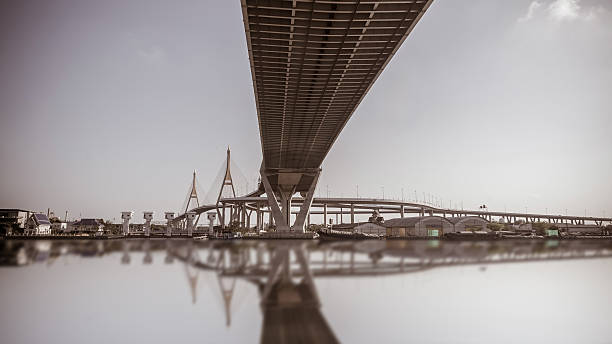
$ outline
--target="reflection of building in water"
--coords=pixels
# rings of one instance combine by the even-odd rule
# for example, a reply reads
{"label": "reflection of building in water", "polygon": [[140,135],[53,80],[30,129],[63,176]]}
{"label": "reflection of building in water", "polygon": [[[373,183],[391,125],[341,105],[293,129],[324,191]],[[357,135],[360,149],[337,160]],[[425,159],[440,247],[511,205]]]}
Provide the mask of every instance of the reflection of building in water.
{"label": "reflection of building in water", "polygon": [[143,264],[151,264],[153,260],[151,253],[150,242],[151,241],[147,240],[143,243],[143,250],[145,253],[144,257],[143,258]]}
{"label": "reflection of building in water", "polygon": [[123,255],[122,253],[121,262],[123,264],[129,264],[131,260],[130,255],[130,251],[129,253],[130,247],[130,243],[128,240],[124,240],[123,242],[122,240]]}

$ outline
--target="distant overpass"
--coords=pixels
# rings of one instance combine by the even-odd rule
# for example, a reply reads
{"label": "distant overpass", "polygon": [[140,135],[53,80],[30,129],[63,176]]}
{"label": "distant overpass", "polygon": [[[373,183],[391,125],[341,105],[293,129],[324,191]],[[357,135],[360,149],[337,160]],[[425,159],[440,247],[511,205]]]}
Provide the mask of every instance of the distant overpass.
{"label": "distant overpass", "polygon": [[[339,1],[333,0],[319,2],[302,0],[241,0],[243,18],[252,76],[260,133],[263,158],[261,176],[271,211],[279,231],[304,231],[305,218],[316,187],[322,162],[345,125],[367,92],[431,4],[432,0]],[[292,196],[299,191],[305,199],[292,226],[290,213]]]}
{"label": "distant overpass", "polygon": [[[381,213],[396,214],[402,217],[406,214],[417,214],[421,216],[430,215],[437,215],[446,217],[463,216],[478,216],[490,220],[494,217],[502,218],[509,223],[513,223],[520,219],[526,222],[535,222],[546,221],[552,223],[563,223],[583,225],[588,222],[601,226],[605,223],[612,223],[612,218],[604,217],[581,216],[529,213],[507,212],[482,210],[478,211],[435,207],[430,205],[404,201],[367,198],[313,198],[310,206],[322,209],[318,211],[311,210],[309,214],[333,214],[350,215],[351,219],[350,223],[355,223],[354,214],[368,214],[375,210]],[[263,197],[237,197],[235,198],[227,198],[220,200],[225,204],[233,204],[239,206],[247,204],[256,208],[265,207],[268,200]],[[297,205],[301,205],[305,199],[297,197],[292,201]]]}

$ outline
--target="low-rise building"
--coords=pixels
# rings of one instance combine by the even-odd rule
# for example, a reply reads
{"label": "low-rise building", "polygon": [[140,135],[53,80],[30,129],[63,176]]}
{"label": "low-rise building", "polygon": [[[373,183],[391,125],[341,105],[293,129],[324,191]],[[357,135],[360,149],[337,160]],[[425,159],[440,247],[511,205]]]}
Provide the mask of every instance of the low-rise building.
{"label": "low-rise building", "polygon": [[27,222],[33,212],[32,211],[14,208],[10,208],[8,209],[0,209],[0,230],[5,233],[10,234],[15,230],[24,230]]}
{"label": "low-rise building", "polygon": [[600,235],[604,234],[604,227],[595,225],[581,225],[561,224],[557,224],[559,229],[571,235]]}
{"label": "low-rise building", "polygon": [[386,228],[383,226],[376,223],[368,222],[357,225],[353,228],[353,232],[356,233],[368,234],[375,235],[385,235],[386,233]]}
{"label": "low-rise building", "polygon": [[490,223],[486,219],[476,216],[465,216],[461,217],[452,217],[447,219],[453,224],[454,228],[453,227],[454,232],[460,232],[469,231],[473,232],[478,231],[485,231],[489,232],[491,230],[486,226]]}
{"label": "low-rise building", "polygon": [[102,220],[96,219],[82,219],[78,221],[73,223],[68,226],[70,232],[85,233],[94,233],[98,232],[100,233],[104,231],[104,225]]}
{"label": "low-rise building", "polygon": [[51,224],[46,214],[35,213],[30,216],[27,221],[26,226],[25,233],[31,235],[51,235]]}
{"label": "low-rise building", "polygon": [[454,228],[453,224],[447,218],[436,216],[421,216],[417,217],[410,217],[398,218],[387,220],[384,224],[388,237],[404,237],[415,236],[424,237],[428,236],[435,237],[440,237],[445,233],[453,232]]}

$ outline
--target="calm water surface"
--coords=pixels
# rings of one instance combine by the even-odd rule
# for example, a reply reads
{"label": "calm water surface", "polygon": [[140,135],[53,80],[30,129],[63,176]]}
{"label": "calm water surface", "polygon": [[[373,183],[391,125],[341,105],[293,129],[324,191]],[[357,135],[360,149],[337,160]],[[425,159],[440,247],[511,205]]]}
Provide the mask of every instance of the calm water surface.
{"label": "calm water surface", "polygon": [[205,241],[150,239],[105,241],[0,241],[0,331],[3,343],[261,343],[373,343],[612,343],[612,300],[611,296],[612,243],[608,241],[508,241],[486,242],[398,241],[323,242],[311,241]]}

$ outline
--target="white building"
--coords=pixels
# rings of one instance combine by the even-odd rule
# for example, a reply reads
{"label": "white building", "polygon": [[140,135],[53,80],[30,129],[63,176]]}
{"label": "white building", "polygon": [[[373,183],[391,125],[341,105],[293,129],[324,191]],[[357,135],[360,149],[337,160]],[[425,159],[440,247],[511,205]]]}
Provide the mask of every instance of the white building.
{"label": "white building", "polygon": [[25,230],[26,234],[33,235],[51,235],[51,224],[46,214],[39,214],[37,213],[30,216],[27,221]]}

